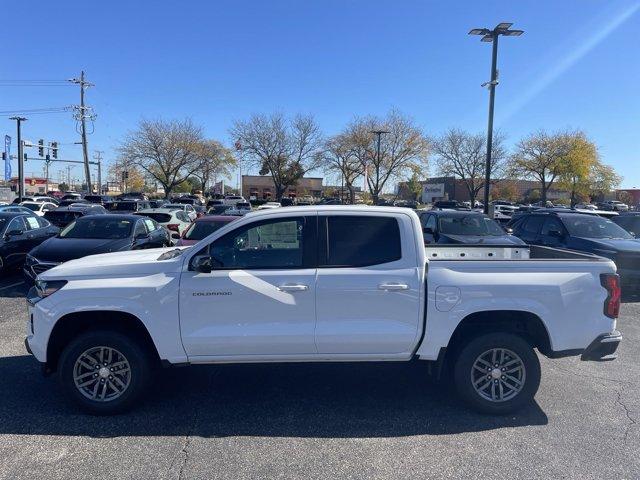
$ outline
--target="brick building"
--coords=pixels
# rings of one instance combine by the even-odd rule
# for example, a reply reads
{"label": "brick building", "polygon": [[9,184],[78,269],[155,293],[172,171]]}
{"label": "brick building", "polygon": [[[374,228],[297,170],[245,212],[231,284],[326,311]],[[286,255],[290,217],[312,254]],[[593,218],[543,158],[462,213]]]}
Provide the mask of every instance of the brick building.
{"label": "brick building", "polygon": [[[242,175],[242,191],[245,198],[257,200],[275,200],[276,196],[275,186],[271,176],[267,175],[263,176],[259,175]],[[298,181],[296,185],[288,188],[283,196],[293,198],[308,196],[319,198],[322,196],[323,184],[323,177],[303,177]]]}

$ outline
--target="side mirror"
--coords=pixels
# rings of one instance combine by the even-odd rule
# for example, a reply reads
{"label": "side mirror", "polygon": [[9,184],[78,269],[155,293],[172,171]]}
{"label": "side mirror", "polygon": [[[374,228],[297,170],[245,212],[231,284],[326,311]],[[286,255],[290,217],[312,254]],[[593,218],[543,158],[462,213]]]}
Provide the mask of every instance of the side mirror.
{"label": "side mirror", "polygon": [[424,234],[428,234],[433,235],[434,233],[433,229],[430,227],[423,227],[423,232]]}
{"label": "side mirror", "polygon": [[177,240],[179,240],[181,237],[179,233],[175,232],[171,234],[171,238]]}
{"label": "side mirror", "polygon": [[548,234],[549,236],[557,238],[561,238],[563,237],[563,233],[561,231],[557,230],[552,230],[548,232]]}
{"label": "side mirror", "polygon": [[210,273],[212,270],[212,257],[205,255],[195,256],[191,263],[191,270],[201,273]]}
{"label": "side mirror", "polygon": [[135,240],[140,240],[149,238],[149,234],[145,233],[140,233],[135,236]]}

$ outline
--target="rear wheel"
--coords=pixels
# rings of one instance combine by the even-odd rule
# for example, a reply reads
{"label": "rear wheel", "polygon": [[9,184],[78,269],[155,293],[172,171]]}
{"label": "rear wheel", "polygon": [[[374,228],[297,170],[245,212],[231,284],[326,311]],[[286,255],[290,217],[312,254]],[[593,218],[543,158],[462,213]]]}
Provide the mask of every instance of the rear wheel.
{"label": "rear wheel", "polygon": [[531,345],[519,336],[507,333],[491,333],[476,338],[468,342],[461,350],[455,362],[454,375],[456,388],[462,399],[473,409],[484,413],[503,414],[515,411],[532,402],[539,386],[541,374],[539,360]]}
{"label": "rear wheel", "polygon": [[143,395],[149,385],[152,372],[152,357],[144,346],[125,335],[110,331],[96,331],[83,334],[72,340],[62,352],[59,368],[59,379],[66,394],[86,412],[99,415],[117,414],[126,411]]}

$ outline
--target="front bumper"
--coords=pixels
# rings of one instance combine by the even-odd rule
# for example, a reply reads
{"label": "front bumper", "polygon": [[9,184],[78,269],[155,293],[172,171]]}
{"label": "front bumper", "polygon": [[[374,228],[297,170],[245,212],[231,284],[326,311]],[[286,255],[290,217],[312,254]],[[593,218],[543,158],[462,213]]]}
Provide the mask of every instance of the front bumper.
{"label": "front bumper", "polygon": [[618,357],[615,353],[622,339],[622,335],[619,331],[615,330],[612,332],[607,334],[603,334],[597,337],[584,351],[581,356],[581,360],[586,361],[608,361],[613,360]]}

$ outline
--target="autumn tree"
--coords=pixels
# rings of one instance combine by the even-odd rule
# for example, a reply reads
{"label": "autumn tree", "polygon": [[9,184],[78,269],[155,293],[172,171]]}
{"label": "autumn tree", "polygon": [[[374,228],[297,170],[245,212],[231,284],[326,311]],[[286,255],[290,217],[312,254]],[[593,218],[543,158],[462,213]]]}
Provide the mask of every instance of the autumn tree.
{"label": "autumn tree", "polygon": [[237,163],[234,153],[219,142],[214,140],[204,140],[200,145],[198,153],[199,163],[199,167],[193,172],[193,176],[198,179],[203,193],[205,193],[211,180],[223,177],[229,177]]}
{"label": "autumn tree", "polygon": [[[452,128],[432,141],[432,150],[435,157],[436,167],[439,174],[445,176],[451,176],[461,179],[467,190],[470,201],[473,206],[479,193],[483,189],[485,181],[486,149],[486,139],[484,134],[474,134],[458,129]],[[497,131],[492,143],[491,179],[494,183],[498,177],[502,176],[506,152],[504,145],[504,136]]]}
{"label": "autumn tree", "polygon": [[[129,192],[134,191],[139,192],[143,191],[145,184],[145,179],[143,173],[140,168],[133,164],[128,164],[122,161],[117,161],[109,166],[108,171],[108,176],[111,182],[120,184],[123,190]],[[127,178],[123,180],[123,174],[126,170],[127,174]]]}
{"label": "autumn tree", "polygon": [[576,131],[567,138],[569,149],[563,160],[563,165],[558,180],[559,187],[570,192],[570,203],[572,207],[582,198],[588,195],[591,188],[590,181],[594,169],[598,168],[599,159],[596,145],[588,139],[584,133],[580,131]]}
{"label": "autumn tree", "polygon": [[[426,168],[429,152],[429,144],[421,128],[416,125],[412,119],[395,110],[391,110],[383,119],[372,116],[354,120],[345,130],[345,134],[349,136],[355,146],[354,153],[359,159],[365,171],[367,183],[374,205],[378,202],[380,195],[388,182],[406,177],[408,173]],[[381,130],[387,132],[380,136],[380,153],[378,156],[377,142],[378,138],[372,131]]]}
{"label": "autumn tree", "polygon": [[571,156],[577,143],[577,138],[584,134],[580,132],[561,132],[551,133],[541,130],[519,141],[516,146],[516,150],[510,159],[509,169],[512,175],[536,180],[540,182],[541,202],[547,202],[547,194],[553,183],[562,176],[566,176],[570,167]]}
{"label": "autumn tree", "polygon": [[323,136],[313,116],[309,115],[298,115],[288,120],[281,112],[269,115],[254,115],[245,121],[236,121],[230,131],[230,135],[236,140],[236,147],[249,166],[258,166],[260,175],[270,175],[274,183],[276,198],[279,201],[290,186],[294,186],[307,172],[320,166],[323,160],[324,144]]}
{"label": "autumn tree", "polygon": [[598,162],[591,168],[588,179],[589,191],[589,195],[592,199],[603,200],[606,193],[607,193],[618,187],[622,181],[622,178],[611,166]]}
{"label": "autumn tree", "polygon": [[147,175],[159,183],[164,187],[165,197],[169,196],[176,186],[181,184],[198,170],[201,164],[201,153],[203,138],[202,129],[188,119],[183,121],[147,120],[142,120],[139,124],[137,129],[128,133],[118,150],[121,158],[124,162],[137,166]]}
{"label": "autumn tree", "polygon": [[345,186],[349,192],[348,201],[351,204],[355,203],[355,190],[354,183],[356,179],[362,175],[364,171],[364,167],[357,154],[358,146],[348,134],[343,133],[329,138],[326,142],[324,148],[323,161],[323,165],[326,171],[340,174]]}
{"label": "autumn tree", "polygon": [[407,182],[407,188],[412,196],[412,200],[421,201],[421,196],[423,188],[422,184],[419,180],[419,175],[418,171],[414,170],[411,176]]}

